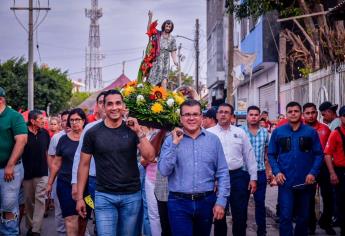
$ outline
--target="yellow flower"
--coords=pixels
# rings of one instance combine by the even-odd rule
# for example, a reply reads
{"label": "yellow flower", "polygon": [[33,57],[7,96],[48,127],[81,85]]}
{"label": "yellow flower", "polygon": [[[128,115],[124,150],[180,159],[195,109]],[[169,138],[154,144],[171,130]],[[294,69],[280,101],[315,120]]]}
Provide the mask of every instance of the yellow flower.
{"label": "yellow flower", "polygon": [[126,84],[126,87],[135,87],[137,85],[137,81],[135,80],[133,81],[131,81]]}
{"label": "yellow flower", "polygon": [[159,103],[157,102],[153,104],[151,108],[152,112],[155,113],[159,113],[163,111],[163,106]]}
{"label": "yellow flower", "polygon": [[151,95],[155,96],[155,99],[161,99],[166,100],[166,99],[168,95],[167,91],[162,87],[156,86],[154,87],[153,87],[151,91]]}
{"label": "yellow flower", "polygon": [[184,97],[179,95],[180,94],[174,93],[173,95],[175,100],[178,105],[180,105],[185,101]]}
{"label": "yellow flower", "polygon": [[135,91],[135,89],[136,88],[132,87],[128,86],[130,87],[125,87],[123,90],[123,94],[126,98],[127,97]]}

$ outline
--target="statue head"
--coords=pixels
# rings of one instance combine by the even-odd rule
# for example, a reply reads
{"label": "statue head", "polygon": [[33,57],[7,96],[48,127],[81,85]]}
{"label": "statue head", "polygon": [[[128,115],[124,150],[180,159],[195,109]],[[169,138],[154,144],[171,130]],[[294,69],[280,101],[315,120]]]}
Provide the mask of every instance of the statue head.
{"label": "statue head", "polygon": [[173,30],[174,29],[174,25],[172,21],[171,20],[168,20],[164,21],[161,28],[162,32],[171,33]]}

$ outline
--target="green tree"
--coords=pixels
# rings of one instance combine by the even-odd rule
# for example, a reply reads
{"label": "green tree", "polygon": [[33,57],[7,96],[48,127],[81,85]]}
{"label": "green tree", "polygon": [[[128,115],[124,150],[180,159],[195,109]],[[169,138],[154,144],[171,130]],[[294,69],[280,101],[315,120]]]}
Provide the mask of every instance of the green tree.
{"label": "green tree", "polygon": [[85,92],[76,92],[72,94],[72,96],[70,100],[70,107],[73,108],[77,107],[79,105],[91,95],[91,93]]}
{"label": "green tree", "polygon": [[[179,81],[179,74],[178,70],[170,70],[168,77],[168,88],[172,90],[174,90],[178,87]],[[193,77],[186,74],[182,72],[181,71],[181,76],[182,86],[193,86],[194,82]]]}
{"label": "green tree", "polygon": [[[50,68],[46,66],[39,67],[34,63],[34,106],[38,109],[45,110],[49,103],[51,106],[51,113],[56,113],[68,107],[68,103],[72,95],[72,82],[67,77],[67,71],[63,72],[59,69],[55,68]],[[20,109],[27,110],[27,63],[23,57],[20,58],[13,58],[0,64],[0,86],[6,90],[6,95],[7,103],[15,109]]]}

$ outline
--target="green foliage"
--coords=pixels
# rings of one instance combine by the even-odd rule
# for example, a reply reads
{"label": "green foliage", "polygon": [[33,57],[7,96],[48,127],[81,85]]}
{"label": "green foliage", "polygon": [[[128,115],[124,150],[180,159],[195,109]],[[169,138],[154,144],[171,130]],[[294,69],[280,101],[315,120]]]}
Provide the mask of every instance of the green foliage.
{"label": "green foliage", "polygon": [[[170,70],[168,77],[168,88],[172,90],[174,90],[178,87],[179,79],[179,74],[178,70]],[[182,85],[180,86],[193,86],[194,82],[193,77],[186,74],[182,72],[181,73],[181,77]]]}
{"label": "green foliage", "polygon": [[[34,63],[34,105],[36,109],[46,110],[47,105],[51,102],[51,113],[56,113],[68,107],[68,103],[72,95],[72,82],[67,77],[67,72],[61,72],[60,69],[44,67],[38,67]],[[27,63],[23,57],[20,58],[13,58],[0,64],[0,86],[6,90],[6,97],[7,103],[15,109],[20,109],[27,110]]]}
{"label": "green foliage", "polygon": [[301,15],[302,11],[297,4],[296,1],[284,0],[248,0],[244,1],[232,0],[226,0],[226,6],[229,13],[234,14],[236,17],[241,19],[252,16],[256,18],[269,12],[274,10],[278,11],[281,17],[285,17]]}
{"label": "green foliage", "polygon": [[313,72],[312,68],[308,67],[304,67],[306,68],[298,68],[298,70],[302,76],[302,78],[307,78],[309,74]]}
{"label": "green foliage", "polygon": [[72,96],[70,100],[70,107],[73,108],[77,107],[79,105],[91,95],[91,93],[85,92],[76,92],[72,94]]}

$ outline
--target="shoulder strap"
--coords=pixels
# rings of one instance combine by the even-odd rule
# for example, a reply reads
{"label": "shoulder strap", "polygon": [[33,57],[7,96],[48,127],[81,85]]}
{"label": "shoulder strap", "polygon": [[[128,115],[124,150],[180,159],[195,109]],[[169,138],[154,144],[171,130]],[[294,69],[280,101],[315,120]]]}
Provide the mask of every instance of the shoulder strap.
{"label": "shoulder strap", "polygon": [[340,126],[339,128],[338,126],[336,129],[339,133],[341,137],[342,141],[343,149],[344,155],[345,153],[345,136],[341,130]]}

